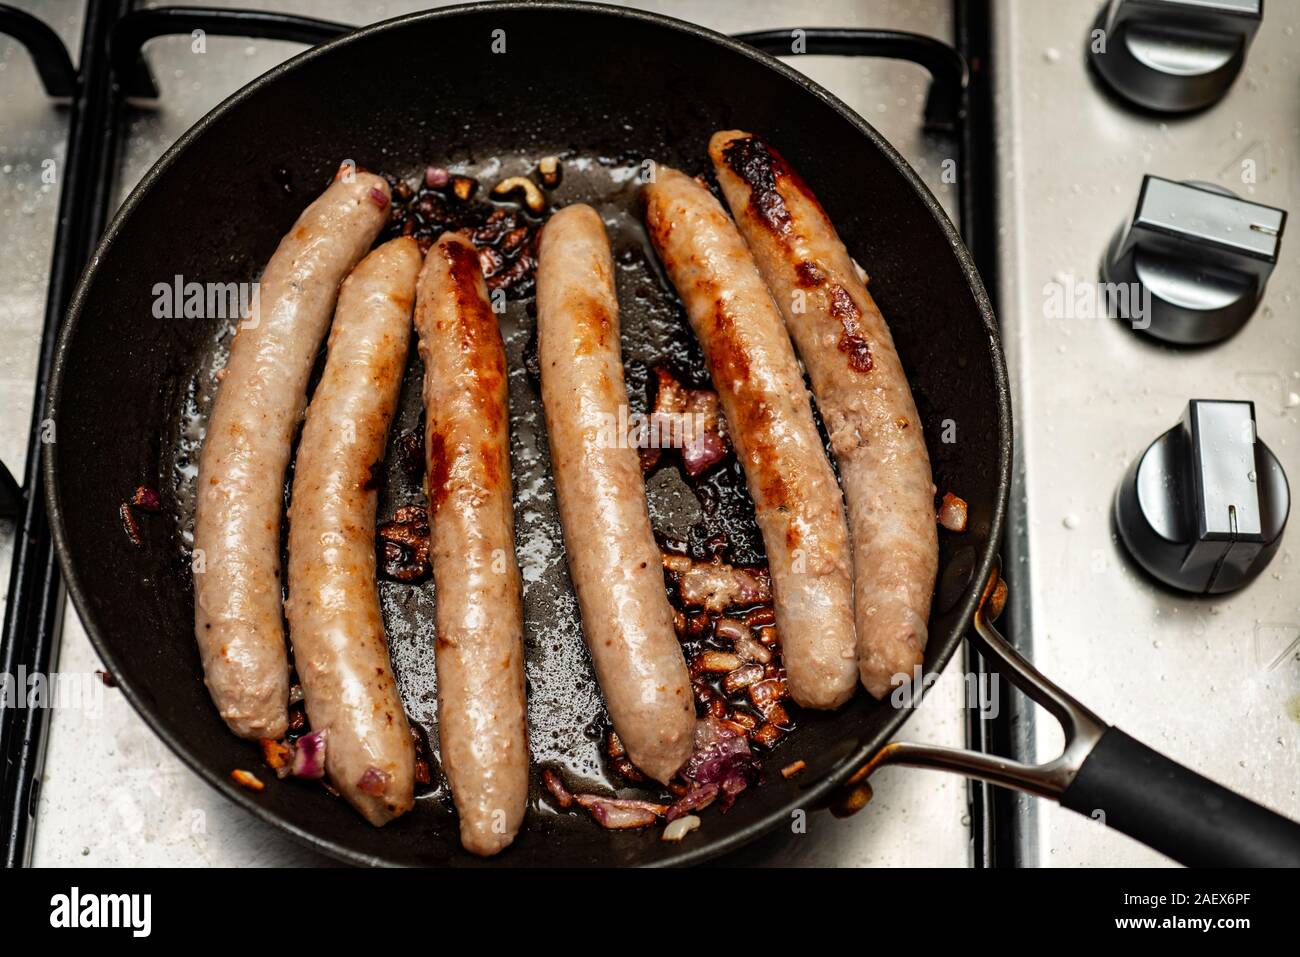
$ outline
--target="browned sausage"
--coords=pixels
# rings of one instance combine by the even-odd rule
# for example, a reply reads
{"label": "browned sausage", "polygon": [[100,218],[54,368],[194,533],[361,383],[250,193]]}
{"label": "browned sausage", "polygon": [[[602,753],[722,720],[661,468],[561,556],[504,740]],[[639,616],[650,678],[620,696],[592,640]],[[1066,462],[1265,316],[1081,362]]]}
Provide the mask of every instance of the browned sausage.
{"label": "browned sausage", "polygon": [[459,817],[462,846],[478,855],[493,855],[511,843],[523,820],[527,797],[529,761],[526,720],[521,578],[515,557],[506,365],[503,343],[474,247],[460,234],[443,234],[430,251],[419,279],[415,320],[423,362],[431,558],[436,590],[436,655],[440,751]]}
{"label": "browned sausage", "polygon": [[414,800],[414,745],[390,662],[376,585],[375,523],[378,493],[375,470],[382,465],[389,427],[397,405],[411,333],[411,313],[422,256],[413,238],[393,239],[367,256],[343,283],[330,335],[326,366],[311,401],[297,452],[289,518],[289,592],[286,609],[296,666],[312,731],[324,733],[326,774],[342,796],[377,827],[410,809]]}
{"label": "browned sausage", "polygon": [[909,680],[922,660],[938,558],[933,481],[920,419],[888,328],[831,222],[811,191],[781,155],[755,135],[726,130],[713,136],[709,149],[721,187],[759,269],[777,301],[806,368],[837,461],[848,511],[854,554],[856,611],[861,681],[873,696],[883,698],[900,675]]}
{"label": "browned sausage", "polygon": [[615,433],[620,411],[627,409],[612,258],[602,219],[591,207],[578,205],[556,212],[542,231],[537,278],[538,348],[542,392],[556,489],[570,571],[580,608],[584,634],[614,728],[635,765],[657,781],[668,782],[691,754],[695,720],[690,678],[665,593],[660,554],[651,529],[641,467],[636,449]]}
{"label": "browned sausage", "polygon": [[234,339],[208,425],[199,465],[194,540],[195,629],[209,691],[223,719],[236,734],[248,738],[278,738],[286,734],[289,666],[282,624],[280,532],[284,478],[292,442],[305,406],[308,378],[331,319],[340,283],[372,244],[388,217],[389,187],[381,177],[359,172],[338,178],[300,217],[269,260],[259,283],[259,314],[243,322]]}
{"label": "browned sausage", "polygon": [[704,352],[754,502],[772,576],[775,613],[792,697],[803,706],[830,709],[846,702],[856,687],[856,659],[849,542],[842,497],[813,420],[809,397],[780,314],[733,222],[708,190],[682,173],[660,165],[644,192],[648,233],[684,305]]}

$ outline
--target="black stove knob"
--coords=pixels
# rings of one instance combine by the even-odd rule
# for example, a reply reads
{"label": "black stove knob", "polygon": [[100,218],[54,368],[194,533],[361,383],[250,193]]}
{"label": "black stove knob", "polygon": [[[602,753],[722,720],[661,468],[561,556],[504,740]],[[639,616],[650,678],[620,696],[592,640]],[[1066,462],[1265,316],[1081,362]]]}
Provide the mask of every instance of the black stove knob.
{"label": "black stove knob", "polygon": [[1286,219],[1285,211],[1243,200],[1220,186],[1190,182],[1181,183],[1149,175],[1144,178],[1135,213],[1115,233],[1100,267],[1108,310],[1134,328],[1163,341],[1181,345],[1206,345],[1234,334],[1254,313],[1277,259]]}
{"label": "black stove knob", "polygon": [[1110,0],[1099,13],[1089,37],[1089,59],[1105,83],[1121,97],[1137,105],[1159,112],[1186,112],[1209,106],[1223,96],[1237,77],[1262,17],[1262,0]]}
{"label": "black stove knob", "polygon": [[1253,402],[1191,400],[1179,424],[1156,440],[1128,470],[1115,498],[1114,517],[1121,538],[1136,562],[1157,579],[1177,589],[1198,594],[1219,594],[1242,587],[1263,570],[1278,549],[1290,510],[1287,478],[1275,455],[1256,437]]}

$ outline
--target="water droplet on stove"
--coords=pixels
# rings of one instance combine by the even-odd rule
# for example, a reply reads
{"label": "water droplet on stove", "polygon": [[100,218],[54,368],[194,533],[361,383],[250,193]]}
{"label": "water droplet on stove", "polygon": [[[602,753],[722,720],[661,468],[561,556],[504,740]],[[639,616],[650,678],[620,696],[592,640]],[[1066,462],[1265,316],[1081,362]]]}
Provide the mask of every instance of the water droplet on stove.
{"label": "water droplet on stove", "polygon": [[1054,63],[1059,61],[1061,57],[1060,50],[1054,47],[1048,47],[1043,52],[1043,56],[1044,60],[1050,63]]}
{"label": "water droplet on stove", "polygon": [[1079,527],[1080,521],[1079,517],[1074,513],[1068,513],[1062,520],[1063,526],[1067,529],[1074,529]]}

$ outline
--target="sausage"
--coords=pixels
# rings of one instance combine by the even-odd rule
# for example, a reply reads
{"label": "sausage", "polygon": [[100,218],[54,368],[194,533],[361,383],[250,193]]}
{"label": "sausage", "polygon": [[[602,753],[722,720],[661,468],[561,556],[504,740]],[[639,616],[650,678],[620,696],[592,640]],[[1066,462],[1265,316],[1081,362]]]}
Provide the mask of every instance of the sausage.
{"label": "sausage", "polygon": [[887,694],[899,675],[909,680],[922,661],[938,559],[933,479],[919,416],[890,332],[859,271],[815,196],[780,154],[755,135],[726,130],[713,135],[709,150],[724,194],[761,273],[783,313],[790,334],[807,369],[838,467],[846,502],[853,545],[859,665],[862,683],[878,699]]}
{"label": "sausage", "polygon": [[324,732],[326,773],[338,791],[374,825],[380,826],[413,807],[414,743],[391,667],[376,585],[375,523],[380,469],[403,378],[411,330],[411,314],[422,257],[414,239],[400,238],[385,244],[364,258],[342,285],[329,338],[327,363],[308,410],[296,457],[289,518],[288,598],[285,605],[296,667],[302,686],[307,714],[314,732]]}
{"label": "sausage", "polygon": [[280,575],[283,484],[293,438],[305,409],[308,378],[332,315],[340,283],[373,243],[389,214],[389,186],[380,176],[358,172],[338,179],[304,211],[276,249],[260,278],[257,313],[236,332],[212,409],[199,466],[194,538],[195,629],[207,685],[221,716],[239,737],[278,738],[286,734],[289,667],[283,631]]}
{"label": "sausage", "polygon": [[805,707],[832,709],[846,702],[856,688],[856,656],[849,542],[842,497],[813,419],[809,396],[780,315],[738,231],[719,203],[705,187],[677,170],[658,165],[654,181],[643,188],[648,234],[682,301],[703,351],[754,503],[772,578],[774,609],[792,698]]}
{"label": "sausage", "polygon": [[621,359],[619,317],[610,247],[601,218],[590,206],[574,205],[557,212],[542,229],[537,276],[537,333],[542,395],[556,491],[570,572],[579,604],[584,635],[612,723],[632,762],[653,779],[667,783],[691,754],[695,717],[690,678],[664,587],[661,555],[652,532],[637,448],[616,433],[618,421],[627,421],[628,402]]}
{"label": "sausage", "polygon": [[506,363],[502,338],[473,245],[461,234],[443,234],[429,252],[418,285],[415,321],[423,364],[431,561],[436,590],[436,645],[440,754],[459,816],[462,846],[473,853],[487,857],[510,845],[522,822],[527,798],[528,768],[521,578],[515,556]]}

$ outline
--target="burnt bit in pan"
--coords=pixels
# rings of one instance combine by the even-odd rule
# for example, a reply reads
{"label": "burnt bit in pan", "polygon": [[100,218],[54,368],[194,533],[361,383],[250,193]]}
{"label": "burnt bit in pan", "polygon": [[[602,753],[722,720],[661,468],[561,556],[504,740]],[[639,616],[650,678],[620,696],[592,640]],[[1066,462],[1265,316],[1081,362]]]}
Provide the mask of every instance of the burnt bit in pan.
{"label": "burnt bit in pan", "polygon": [[389,581],[413,584],[427,580],[431,575],[429,551],[429,527],[427,510],[421,505],[405,505],[397,509],[392,520],[382,523],[377,530],[377,539],[380,574]]}
{"label": "burnt bit in pan", "polygon": [[415,186],[408,180],[388,176],[392,192],[392,214],[381,241],[404,235],[414,237],[425,254],[440,235],[448,231],[466,231],[478,252],[479,262],[490,290],[500,290],[510,299],[524,298],[533,292],[537,259],[537,241],[546,211],[545,195],[539,186],[523,175],[502,179],[490,192],[495,202],[476,198],[480,191],[477,177],[452,172],[443,167],[429,166]]}

